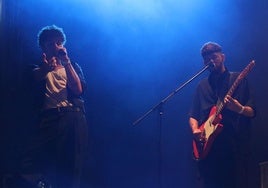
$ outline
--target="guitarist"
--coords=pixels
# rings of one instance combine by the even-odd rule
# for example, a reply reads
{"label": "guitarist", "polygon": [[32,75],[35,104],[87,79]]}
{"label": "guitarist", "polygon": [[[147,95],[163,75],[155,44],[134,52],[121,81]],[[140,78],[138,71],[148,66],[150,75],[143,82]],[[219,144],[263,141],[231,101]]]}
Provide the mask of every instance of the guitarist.
{"label": "guitarist", "polygon": [[216,105],[218,101],[224,101],[225,106],[221,113],[222,117],[219,123],[223,125],[223,128],[214,140],[207,156],[203,159],[197,161],[198,169],[198,183],[201,188],[247,188],[247,181],[248,177],[246,177],[247,168],[246,168],[248,153],[248,145],[250,121],[255,115],[254,105],[247,79],[243,79],[236,89],[232,96],[226,96],[229,89],[239,74],[240,73],[230,72],[225,65],[225,56],[220,45],[214,42],[206,42],[201,49],[201,53],[205,65],[209,64],[213,65],[209,68],[210,73],[208,77],[200,81],[195,92],[192,105],[190,109],[189,118],[189,122],[194,138],[198,140],[202,138],[202,132],[199,128],[208,118],[212,107]]}

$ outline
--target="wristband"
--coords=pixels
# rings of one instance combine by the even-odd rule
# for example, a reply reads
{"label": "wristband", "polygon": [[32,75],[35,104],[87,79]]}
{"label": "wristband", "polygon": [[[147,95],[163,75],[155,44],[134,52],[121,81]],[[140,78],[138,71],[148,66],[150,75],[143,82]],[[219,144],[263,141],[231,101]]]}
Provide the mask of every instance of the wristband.
{"label": "wristband", "polygon": [[243,105],[241,109],[238,113],[241,114],[244,112],[245,107]]}

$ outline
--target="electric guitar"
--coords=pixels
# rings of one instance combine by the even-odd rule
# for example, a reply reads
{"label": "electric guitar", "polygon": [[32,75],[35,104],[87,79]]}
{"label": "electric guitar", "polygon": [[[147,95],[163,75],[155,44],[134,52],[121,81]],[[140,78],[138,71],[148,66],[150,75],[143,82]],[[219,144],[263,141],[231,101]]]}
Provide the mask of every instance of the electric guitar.
{"label": "electric guitar", "polygon": [[[221,123],[222,117],[221,113],[225,106],[225,105],[224,101],[219,101],[216,105],[212,107],[208,118],[199,128],[201,131],[200,135],[199,135],[193,139],[193,156],[195,160],[200,160],[206,158],[214,141],[218,134],[222,131],[223,127]],[[232,96],[234,92],[237,87],[241,82],[248,74],[255,64],[255,62],[253,59],[244,69],[238,76],[230,88],[226,95]]]}

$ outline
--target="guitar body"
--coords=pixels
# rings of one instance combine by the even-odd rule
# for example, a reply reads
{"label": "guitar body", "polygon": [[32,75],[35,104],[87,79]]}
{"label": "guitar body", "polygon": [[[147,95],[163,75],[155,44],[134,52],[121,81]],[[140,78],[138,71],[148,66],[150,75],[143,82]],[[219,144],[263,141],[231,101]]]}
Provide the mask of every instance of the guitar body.
{"label": "guitar body", "polygon": [[194,139],[193,142],[193,151],[194,159],[198,160],[203,159],[207,156],[210,149],[214,141],[218,134],[222,131],[223,127],[223,125],[219,123],[222,119],[222,117],[220,113],[217,117],[216,115],[217,107],[215,106],[214,105],[211,109],[209,116],[209,117],[206,122],[203,123],[199,128],[201,131],[201,133],[199,137]]}

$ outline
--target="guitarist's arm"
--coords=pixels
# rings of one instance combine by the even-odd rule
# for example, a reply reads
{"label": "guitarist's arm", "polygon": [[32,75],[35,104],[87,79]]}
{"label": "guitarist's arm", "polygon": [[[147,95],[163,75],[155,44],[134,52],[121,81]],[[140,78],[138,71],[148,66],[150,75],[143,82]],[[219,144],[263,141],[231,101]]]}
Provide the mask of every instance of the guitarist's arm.
{"label": "guitarist's arm", "polygon": [[227,108],[242,115],[249,117],[254,117],[255,113],[252,107],[248,106],[244,106],[237,100],[228,95],[227,95],[224,100],[225,103]]}
{"label": "guitarist's arm", "polygon": [[191,130],[192,128],[192,132],[193,134],[200,133],[201,132],[198,126],[198,121],[195,119],[191,117],[189,119],[189,123]]}
{"label": "guitarist's arm", "polygon": [[192,130],[193,136],[195,140],[203,142],[204,140],[204,131],[200,130],[198,125],[198,121],[195,119],[191,117],[189,119],[189,124]]}

